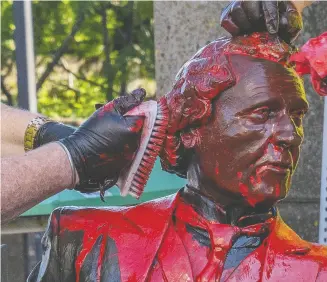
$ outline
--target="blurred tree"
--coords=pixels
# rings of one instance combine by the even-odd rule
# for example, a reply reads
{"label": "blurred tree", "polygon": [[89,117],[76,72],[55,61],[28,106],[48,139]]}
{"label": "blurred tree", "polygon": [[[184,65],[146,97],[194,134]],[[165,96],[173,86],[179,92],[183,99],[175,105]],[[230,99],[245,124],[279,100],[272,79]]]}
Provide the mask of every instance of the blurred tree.
{"label": "blurred tree", "polygon": [[[154,77],[153,8],[153,1],[33,1],[34,40],[36,60],[38,107],[39,112],[52,117],[86,117],[93,112],[95,103],[105,101],[126,93],[129,84],[134,81],[141,81],[146,84],[153,85]],[[2,100],[15,105],[17,95],[15,62],[14,25],[12,11],[12,1],[1,1],[1,78]],[[153,95],[153,86],[148,92]],[[146,85],[137,85],[133,84],[137,87],[142,86],[147,89]]]}

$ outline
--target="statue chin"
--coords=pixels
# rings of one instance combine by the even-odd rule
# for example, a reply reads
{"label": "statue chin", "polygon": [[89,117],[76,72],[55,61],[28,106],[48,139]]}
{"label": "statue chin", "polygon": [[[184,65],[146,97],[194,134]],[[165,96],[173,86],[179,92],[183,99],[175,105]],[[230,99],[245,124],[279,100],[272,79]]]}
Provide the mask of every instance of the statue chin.
{"label": "statue chin", "polygon": [[247,204],[253,207],[261,206],[265,206],[270,207],[274,205],[279,201],[284,199],[288,194],[290,187],[291,181],[291,177],[285,175],[282,179],[275,176],[274,178],[265,179],[264,177],[261,178],[261,182],[252,184],[248,186],[244,184],[240,183],[240,192],[242,196],[246,201]]}

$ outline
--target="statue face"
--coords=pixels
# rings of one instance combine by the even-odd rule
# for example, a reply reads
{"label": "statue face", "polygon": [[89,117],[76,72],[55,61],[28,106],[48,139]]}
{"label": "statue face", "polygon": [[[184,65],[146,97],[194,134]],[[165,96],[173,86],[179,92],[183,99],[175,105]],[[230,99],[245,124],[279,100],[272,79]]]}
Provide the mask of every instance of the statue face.
{"label": "statue face", "polygon": [[195,149],[196,158],[199,163],[201,180],[205,187],[205,193],[212,198],[219,200],[219,195],[228,195],[252,206],[271,205],[287,195],[298,160],[300,151],[300,146],[303,140],[303,129],[302,120],[308,108],[308,105],[302,83],[295,72],[276,63],[239,55],[234,55],[230,57],[237,80],[236,85],[219,95],[213,102],[213,115],[209,123],[200,129],[201,140]]}

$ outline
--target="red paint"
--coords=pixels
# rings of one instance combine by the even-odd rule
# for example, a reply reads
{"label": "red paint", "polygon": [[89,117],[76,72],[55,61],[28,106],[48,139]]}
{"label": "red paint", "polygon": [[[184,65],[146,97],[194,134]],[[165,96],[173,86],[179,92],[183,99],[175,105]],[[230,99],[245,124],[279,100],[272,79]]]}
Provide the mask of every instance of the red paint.
{"label": "red paint", "polygon": [[110,112],[114,110],[114,105],[113,101],[111,101],[104,105],[100,108],[97,111],[97,115],[100,119],[101,118],[105,115],[106,112]]}
{"label": "red paint", "polygon": [[239,37],[235,37],[233,44],[229,44],[225,50],[225,54],[237,54],[255,57],[271,61],[285,65],[287,61],[289,53],[293,52],[290,46],[276,38],[271,37],[268,33],[254,33],[249,36]]}
{"label": "red paint", "polygon": [[239,189],[241,194],[246,200],[246,201],[250,206],[255,207],[257,203],[261,202],[262,201],[264,196],[258,194],[252,193],[247,185],[243,183],[239,183]]}
{"label": "red paint", "polygon": [[275,189],[276,197],[279,197],[281,192],[281,189],[279,184],[277,184]]}
{"label": "red paint", "polygon": [[248,186],[243,183],[239,183],[239,185],[240,193],[245,197],[247,197],[249,193],[249,191]]}
{"label": "red paint", "polygon": [[215,170],[215,174],[218,175],[219,173],[219,164],[216,164]]}
{"label": "red paint", "polygon": [[[45,241],[51,255],[44,257],[43,267],[40,271],[41,277],[47,270],[47,259],[58,254],[58,261],[66,266],[60,250],[68,250],[67,242],[74,244],[66,237],[70,232],[83,231],[83,239],[81,243],[81,250],[74,256],[75,268],[70,270],[76,272],[76,281],[80,280],[83,263],[99,236],[103,236],[100,246],[100,254],[96,268],[97,280],[101,281],[101,269],[107,267],[103,263],[106,239],[109,238],[115,242],[118,252],[112,255],[118,258],[121,281],[238,281],[242,282],[255,281],[273,282],[282,281],[327,281],[327,247],[307,242],[303,240],[283,222],[279,214],[263,223],[241,227],[205,219],[188,204],[184,203],[179,194],[131,207],[96,209],[78,209],[68,208],[56,210],[52,215],[49,227],[51,231]],[[259,58],[279,63],[273,66],[276,75],[286,74],[279,67],[286,65],[287,56],[293,51],[286,45],[270,41],[268,34],[254,34],[250,36],[216,41],[202,49],[181,69],[174,87],[161,101],[167,100],[170,112],[170,128],[161,157],[164,169],[174,171],[177,166],[182,152],[187,148],[199,146],[198,129],[205,126],[212,114],[212,99],[243,79],[241,75],[234,75],[235,69],[230,68],[232,59],[225,54],[237,54]],[[267,132],[275,135],[291,123],[288,115],[278,113],[284,120],[275,120],[276,131],[270,130],[268,119],[264,124],[267,130],[257,129],[259,123],[253,122],[249,128],[244,128],[244,122],[238,130],[231,130],[227,125],[221,139],[206,138],[200,138],[200,145],[209,146],[209,140],[213,144],[206,154],[214,160],[210,172],[220,176],[225,174],[221,165],[216,171],[217,158],[213,157],[213,149],[221,149],[217,153],[225,154],[223,160],[229,170],[238,164],[234,159],[240,155],[240,161],[251,158],[251,165],[245,166],[250,169],[245,172],[235,169],[227,181],[234,180],[238,190],[232,192],[242,194],[249,205],[254,206],[265,199],[265,188],[258,194],[250,185],[260,188],[264,183],[264,177],[261,173],[254,174],[255,170],[263,165],[293,161],[292,167],[297,163],[298,152],[286,151],[287,146],[276,146],[274,137],[263,135]],[[241,235],[254,236],[264,231],[269,233],[262,244],[245,258],[232,271],[224,273],[224,262],[234,240]],[[196,245],[188,235],[187,230],[177,224],[187,224],[207,230],[210,236],[211,247],[208,252]],[[271,174],[266,180],[268,188],[274,188],[276,198],[290,186],[281,187],[274,179],[278,179],[279,175]],[[296,88],[296,82],[288,89],[282,81],[273,84],[275,77],[269,77],[271,93],[276,98],[280,98],[274,88],[274,84],[289,90]],[[290,93],[286,91],[283,99],[288,101],[287,105],[303,100],[298,92]],[[232,154],[231,147],[251,144],[251,148],[240,150],[229,160],[227,156]],[[300,140],[285,144],[299,150],[301,135]],[[260,64],[266,73],[271,73],[271,64]],[[228,114],[226,107],[219,110],[217,102],[215,116],[221,113]],[[213,197],[217,206],[229,203],[219,203],[219,199]],[[223,143],[231,146],[229,150],[222,148]],[[59,242],[58,250],[50,249]],[[52,265],[50,269],[60,269],[58,265]],[[111,107],[109,102],[103,109],[107,110]],[[255,141],[260,144],[259,148],[254,148]],[[101,155],[100,158],[106,160],[107,156]],[[289,76],[289,82],[296,78]],[[186,171],[178,171],[183,176]],[[249,60],[247,67],[253,62]],[[278,185],[272,187],[271,182]]]}
{"label": "red paint", "polygon": [[136,132],[134,133],[140,132],[143,126],[143,119],[137,119],[135,123],[134,122],[133,126],[130,126],[129,129],[131,132]]}
{"label": "red paint", "polygon": [[300,75],[311,74],[311,81],[314,88],[317,93],[322,96],[327,96],[327,80],[326,82],[327,74],[327,32],[325,32],[317,37],[311,39],[300,48],[300,51],[290,57],[290,62],[295,64],[295,69]]}
{"label": "red paint", "polygon": [[[302,240],[283,222],[279,215],[274,219],[268,220],[264,223],[242,228],[217,223],[205,220],[188,205],[181,202],[179,197],[175,195],[132,207],[97,209],[73,209],[67,208],[56,211],[52,218],[50,227],[54,235],[58,235],[60,242],[64,243],[67,231],[84,231],[84,236],[82,249],[75,259],[75,264],[77,279],[79,281],[81,266],[86,256],[90,251],[97,238],[101,235],[105,238],[109,236],[116,243],[121,277],[121,281],[204,281],[204,278],[211,278],[207,281],[213,281],[222,277],[222,281],[238,281],[242,282],[255,281],[276,282],[285,280],[285,273],[287,273],[287,281],[314,281],[319,276],[320,281],[327,281],[327,273],[323,271],[327,266],[327,247],[309,243]],[[251,236],[265,232],[268,227],[269,235],[261,245],[247,257],[231,272],[222,271],[227,252],[231,246],[233,240],[242,234]],[[188,237],[185,227],[176,229],[172,219],[175,210],[178,224],[183,222],[209,230],[212,245],[217,246],[206,257],[204,248],[192,244],[192,238]],[[101,243],[100,248],[103,253],[105,239]],[[195,257],[187,252],[194,254],[194,250],[200,250]],[[101,280],[99,268],[99,261],[97,281]],[[193,268],[197,264],[202,264],[204,268]],[[191,269],[198,269],[194,277]],[[158,264],[153,264],[157,253]],[[67,246],[61,245],[62,249]]]}
{"label": "red paint", "polygon": [[109,102],[102,107],[101,110],[104,112],[112,112],[114,109],[114,104],[112,100],[111,102]]}

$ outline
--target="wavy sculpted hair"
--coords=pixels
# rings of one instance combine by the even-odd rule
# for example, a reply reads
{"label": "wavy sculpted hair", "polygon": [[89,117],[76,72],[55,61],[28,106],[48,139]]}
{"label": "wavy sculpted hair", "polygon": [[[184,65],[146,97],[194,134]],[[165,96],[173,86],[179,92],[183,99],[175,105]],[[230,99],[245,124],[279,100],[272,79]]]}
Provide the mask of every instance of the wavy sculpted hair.
{"label": "wavy sculpted hair", "polygon": [[212,100],[225,90],[236,84],[236,78],[229,60],[229,55],[234,54],[238,54],[250,56],[275,62],[286,66],[289,56],[296,50],[277,37],[273,37],[266,33],[253,33],[252,35],[246,36],[240,36],[232,38],[220,38],[210,43],[198,51],[190,60],[185,63],[176,76],[174,85],[171,91],[161,98],[163,103],[167,103],[169,111],[169,123],[166,140],[160,155],[162,168],[169,172],[185,178],[190,160],[192,155],[189,151],[195,144],[200,136],[197,129],[208,121],[212,110]]}

